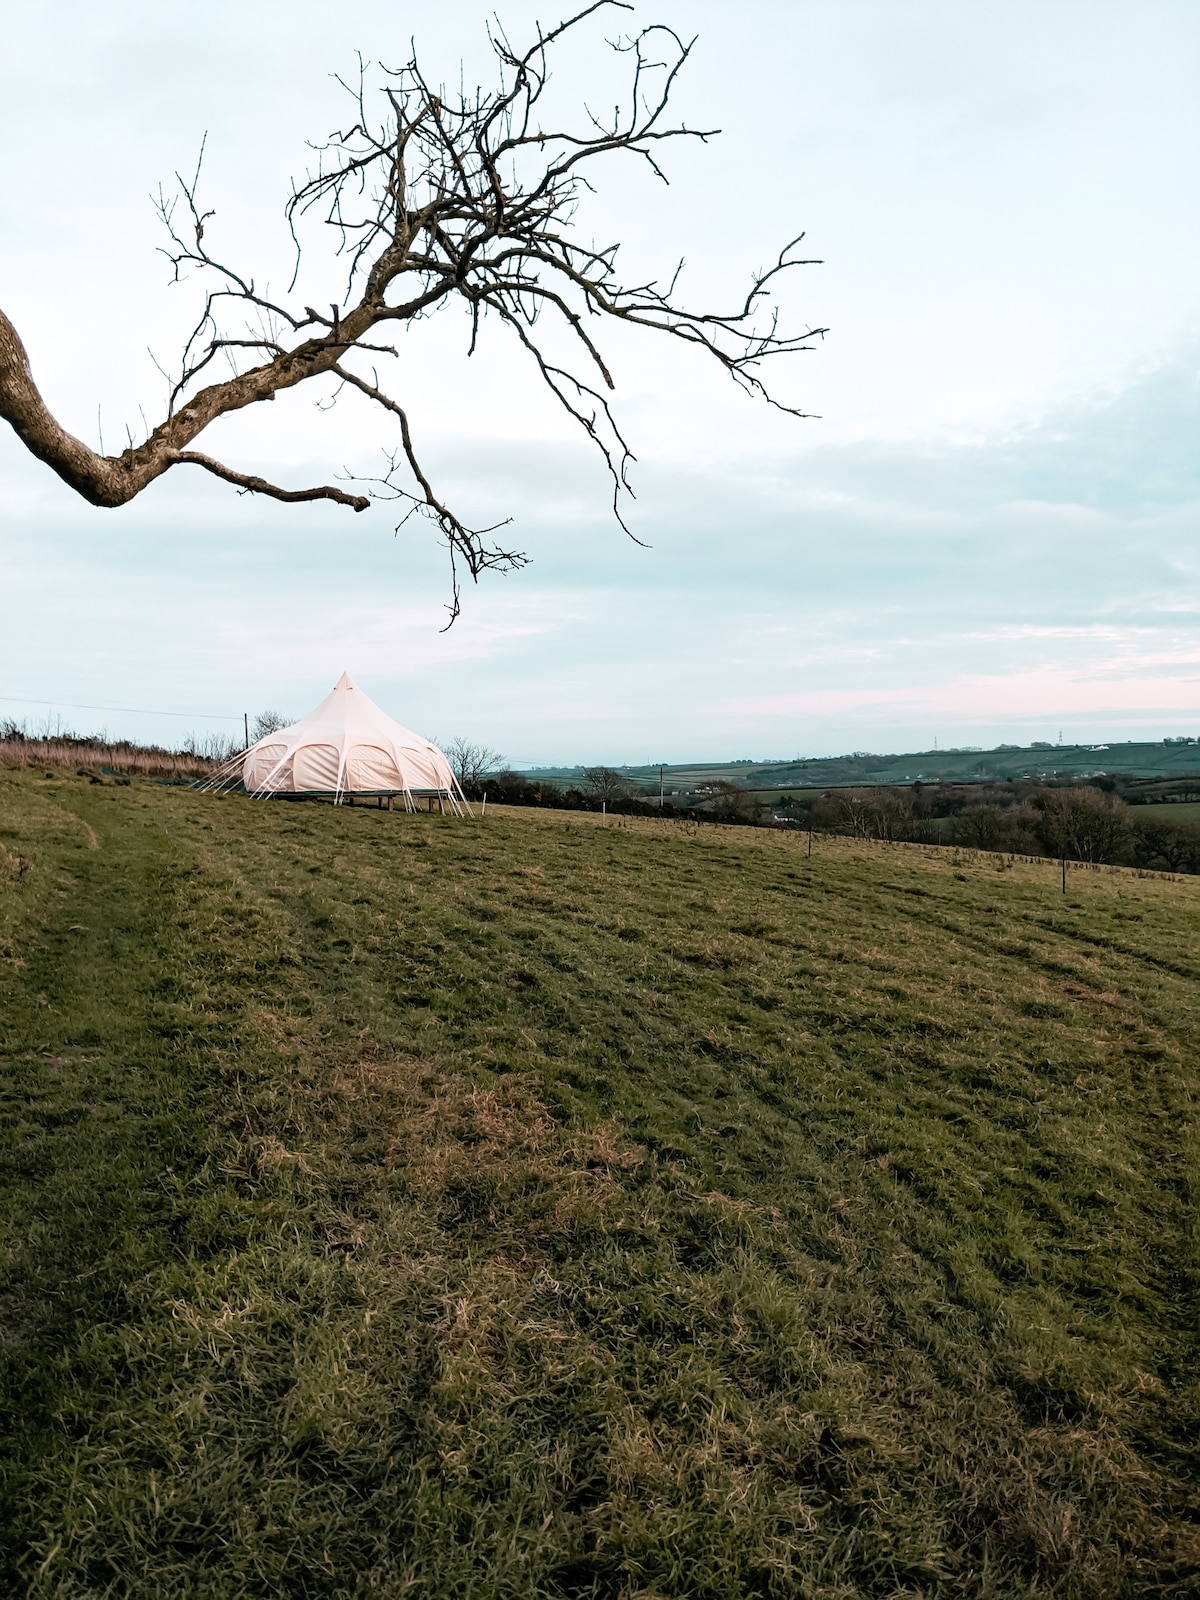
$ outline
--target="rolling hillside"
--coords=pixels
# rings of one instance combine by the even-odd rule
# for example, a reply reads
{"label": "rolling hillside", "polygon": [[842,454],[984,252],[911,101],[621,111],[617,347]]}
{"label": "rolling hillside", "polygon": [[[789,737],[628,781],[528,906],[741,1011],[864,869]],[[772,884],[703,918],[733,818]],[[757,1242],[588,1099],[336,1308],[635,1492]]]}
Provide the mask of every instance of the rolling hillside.
{"label": "rolling hillside", "polygon": [[[1107,774],[1138,778],[1196,777],[1200,797],[1200,743],[1170,742],[1017,747],[1005,745],[993,750],[938,750],[897,754],[858,754],[787,761],[754,761],[666,765],[663,770],[666,791],[685,791],[705,782],[728,778],[759,791],[866,785],[908,784],[914,781],[974,782],[1045,777],[1089,777]],[[650,765],[620,768],[628,779],[657,794],[660,768]],[[548,768],[531,770],[529,777],[546,777],[563,784],[581,781],[582,768]]]}
{"label": "rolling hillside", "polygon": [[5,1425],[0,1567],[4,1591],[39,1596],[719,1597],[1089,1597],[1189,1595],[1198,1587],[1196,1134],[1199,883],[1076,871],[1064,898],[1052,866],[820,838],[811,862],[797,836],[490,807],[486,821],[213,797],[146,784],[106,787],[66,775],[0,774],[0,1194]]}

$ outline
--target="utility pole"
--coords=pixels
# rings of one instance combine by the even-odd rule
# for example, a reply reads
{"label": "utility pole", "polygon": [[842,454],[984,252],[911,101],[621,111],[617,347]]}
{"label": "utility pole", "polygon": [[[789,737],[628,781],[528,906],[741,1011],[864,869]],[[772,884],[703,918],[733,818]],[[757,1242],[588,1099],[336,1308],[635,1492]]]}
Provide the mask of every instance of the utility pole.
{"label": "utility pole", "polygon": [[248,749],[250,744],[248,728],[248,713],[244,712],[244,726],[245,748]]}

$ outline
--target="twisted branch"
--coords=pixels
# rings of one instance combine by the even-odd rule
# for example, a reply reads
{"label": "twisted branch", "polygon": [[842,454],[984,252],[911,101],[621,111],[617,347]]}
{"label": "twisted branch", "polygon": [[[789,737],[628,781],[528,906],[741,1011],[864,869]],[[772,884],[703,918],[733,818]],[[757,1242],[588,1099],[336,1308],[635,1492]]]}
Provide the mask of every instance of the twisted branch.
{"label": "twisted branch", "polygon": [[[381,89],[369,92],[367,69],[360,63],[350,124],[315,149],[316,167],[295,187],[284,210],[300,263],[302,231],[310,218],[328,227],[347,274],[341,299],[324,312],[275,300],[209,250],[211,213],[198,203],[200,165],[174,198],[158,195],[173,275],[202,272],[212,283],[169,389],[164,422],[116,457],[95,452],[60,428],[39,395],[17,332],[0,312],[0,410],[30,450],[94,505],[121,506],[174,465],[196,465],[241,489],[287,502],[325,500],[363,510],[373,499],[400,500],[435,523],[450,550],[453,588],[452,621],[459,611],[458,561],[476,581],[483,571],[519,568],[526,557],[486,542],[504,522],[477,529],[465,525],[437,495],[416,454],[406,411],[378,382],[354,369],[357,356],[397,352],[370,339],[373,330],[426,317],[456,299],[471,311],[471,353],[489,319],[513,335],[557,401],[597,448],[612,484],[614,514],[629,533],[622,511],[633,456],[606,398],[615,386],[589,319],[615,319],[681,340],[713,359],[744,390],[797,417],[804,413],[775,399],[762,376],[767,360],[812,349],[824,328],[782,333],[773,293],[781,276],[812,261],[795,253],[803,236],[791,241],[730,311],[693,311],[675,298],[682,263],[669,284],[625,281],[618,269],[619,246],[586,242],[574,231],[578,207],[591,186],[586,164],[607,157],[634,157],[665,182],[661,152],[672,139],[707,140],[718,130],[667,124],[668,99],[694,45],[663,25],[652,25],[610,44],[629,64],[627,93],[607,122],[586,110],[583,130],[549,128],[540,121],[551,50],[566,35],[603,13],[633,10],[624,0],[594,0],[518,53],[499,30],[488,33],[500,73],[498,89],[447,99],[430,85],[415,58],[399,69],[383,69]],[[401,438],[381,477],[362,479],[365,495],[330,487],[286,490],[187,447],[216,418],[322,376],[331,378],[387,412]],[[231,364],[232,376],[201,388],[200,380],[220,357]],[[557,356],[552,342],[563,335],[576,358]]]}

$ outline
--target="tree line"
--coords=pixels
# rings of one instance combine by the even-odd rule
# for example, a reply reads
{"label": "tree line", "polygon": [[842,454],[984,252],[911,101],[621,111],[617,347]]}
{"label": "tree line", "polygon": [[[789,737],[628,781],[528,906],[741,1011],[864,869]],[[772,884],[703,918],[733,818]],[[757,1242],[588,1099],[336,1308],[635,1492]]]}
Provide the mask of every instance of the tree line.
{"label": "tree line", "polygon": [[781,812],[792,824],[861,838],[949,844],[985,851],[1055,857],[1093,864],[1118,864],[1184,873],[1200,873],[1200,827],[1141,812],[1139,806],[1115,792],[1115,785],[1014,783],[989,785],[938,786],[932,792],[918,784],[907,790],[886,788],[834,791],[814,800],[785,802]]}
{"label": "tree line", "polygon": [[763,797],[728,779],[713,780],[677,797],[662,800],[609,767],[584,768],[579,781],[565,787],[506,769],[487,771],[476,765],[470,773],[458,769],[467,798],[501,804],[647,815],[731,825],[812,828],[815,832],[873,840],[956,845],[970,849],[1200,874],[1200,826],[1142,812],[1140,790],[1119,794],[1114,783],[1050,785],[1033,781],[840,789],[811,796]]}

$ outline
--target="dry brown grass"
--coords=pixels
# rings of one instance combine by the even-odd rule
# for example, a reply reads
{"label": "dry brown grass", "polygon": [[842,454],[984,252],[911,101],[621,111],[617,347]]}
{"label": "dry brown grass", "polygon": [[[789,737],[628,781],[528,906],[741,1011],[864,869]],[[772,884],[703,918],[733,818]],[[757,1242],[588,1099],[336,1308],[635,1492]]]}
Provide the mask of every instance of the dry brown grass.
{"label": "dry brown grass", "polygon": [[47,770],[57,775],[66,770],[99,778],[106,774],[178,781],[202,781],[214,775],[221,762],[195,753],[141,745],[128,741],[109,742],[68,738],[0,737],[0,768]]}

